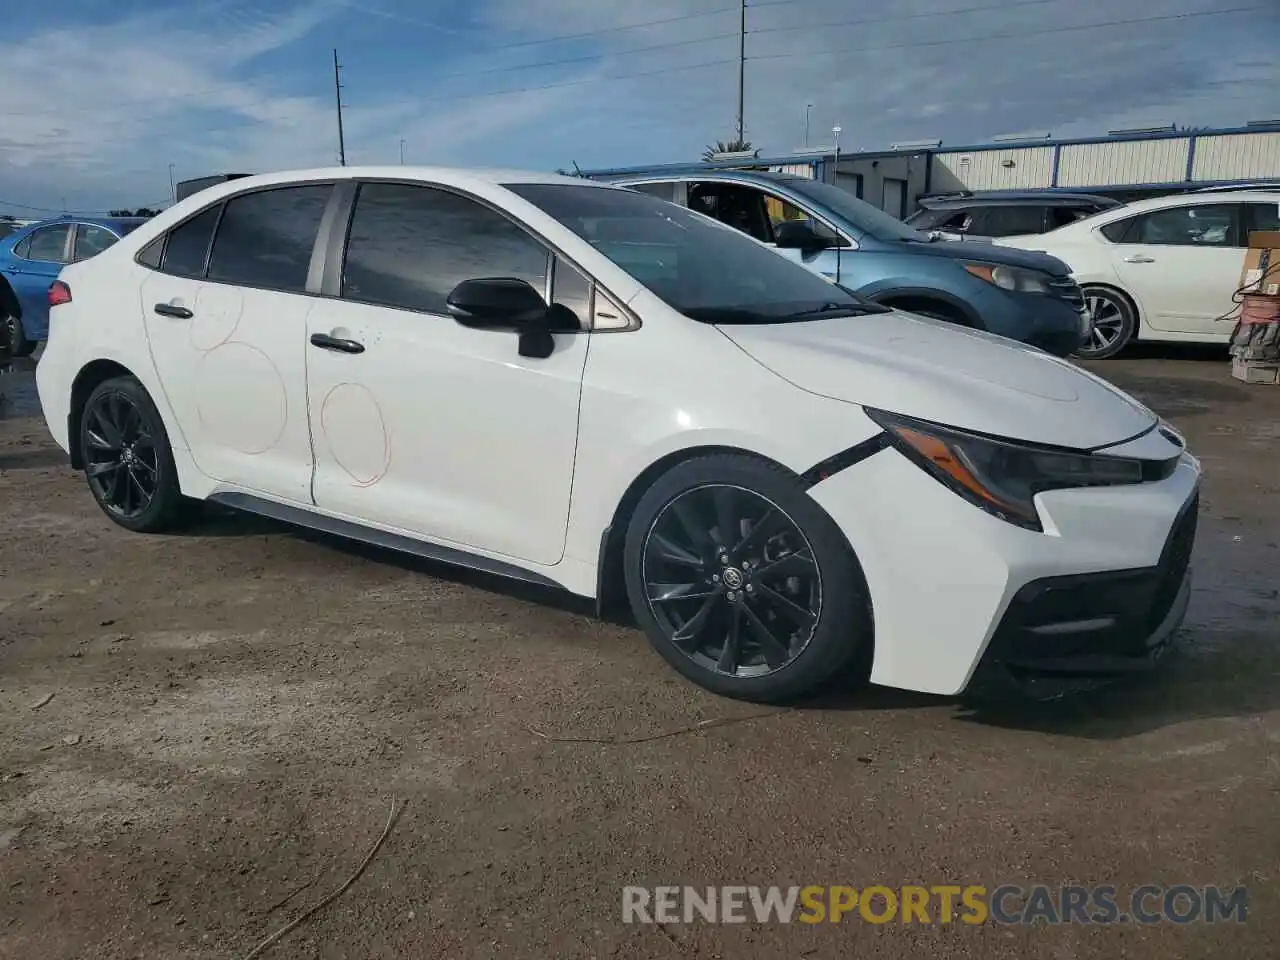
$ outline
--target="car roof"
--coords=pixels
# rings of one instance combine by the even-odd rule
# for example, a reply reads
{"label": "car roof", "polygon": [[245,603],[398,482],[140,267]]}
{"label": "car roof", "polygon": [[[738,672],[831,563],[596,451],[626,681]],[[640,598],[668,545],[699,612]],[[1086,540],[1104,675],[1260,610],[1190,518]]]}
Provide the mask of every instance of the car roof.
{"label": "car roof", "polygon": [[622,185],[639,183],[670,182],[694,180],[722,180],[746,182],[786,183],[805,182],[812,182],[811,178],[797,176],[793,174],[776,173],[768,171],[753,171],[729,170],[713,168],[696,169],[650,175],[629,175],[606,181],[611,184]]}
{"label": "car roof", "polygon": [[537,183],[555,184],[559,183],[602,186],[609,185],[579,177],[517,169],[489,168],[461,168],[403,165],[357,166],[349,165],[280,171],[246,176],[214,184],[191,195],[203,198],[231,194],[277,184],[348,179],[386,179],[430,182],[455,185],[461,187],[480,184],[493,185]]}
{"label": "car roof", "polygon": [[1251,190],[1226,193],[1180,193],[1134,201],[1114,210],[1107,210],[1106,214],[1115,214],[1122,210],[1126,215],[1176,207],[1195,205],[1234,204],[1247,202],[1280,203],[1280,190]]}
{"label": "car roof", "polygon": [[1115,199],[1099,195],[1083,193],[1028,191],[984,191],[969,193],[938,195],[921,197],[919,203],[929,209],[958,208],[976,205],[1008,205],[1031,202],[1053,206],[1087,203],[1101,205],[1109,208],[1121,205]]}

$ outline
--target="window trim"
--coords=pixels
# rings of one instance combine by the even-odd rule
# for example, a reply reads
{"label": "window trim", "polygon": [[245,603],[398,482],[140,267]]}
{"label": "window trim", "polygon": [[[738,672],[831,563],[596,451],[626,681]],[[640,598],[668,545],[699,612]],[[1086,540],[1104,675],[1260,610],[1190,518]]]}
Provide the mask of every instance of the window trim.
{"label": "window trim", "polygon": [[[122,235],[118,234],[112,229],[103,224],[87,222],[88,221],[75,221],[74,228],[71,232],[71,243],[70,258],[67,264],[82,262],[75,259],[77,252],[76,246],[80,228],[83,227],[92,227],[103,230],[115,238],[112,245],[122,239]],[[99,253],[104,252],[107,248],[103,248]]]}
{"label": "window trim", "polygon": [[[615,302],[622,305],[622,311],[629,321],[626,327],[598,330],[586,328],[578,332],[594,334],[623,333],[639,329],[643,325],[639,317],[588,270],[538,231],[493,202],[464,189],[436,182],[393,177],[354,177],[344,182],[349,187],[336,213],[324,245],[320,271],[322,278],[319,295],[326,298],[404,312],[422,316],[439,317],[456,323],[449,315],[403,306],[375,303],[342,295],[341,287],[346,253],[359,187],[365,184],[385,184],[441,191],[481,205],[496,213],[543,247],[548,255],[547,279],[544,297],[549,305],[553,281],[554,261],[557,256],[571,265],[591,281],[593,289],[592,303],[595,304],[595,290],[602,290]],[[589,325],[594,318],[585,318]]]}
{"label": "window trim", "polygon": [[[58,263],[64,266],[69,265],[69,249],[72,245],[77,221],[65,221],[59,223],[42,225],[32,230],[21,240],[14,244],[13,251],[16,257],[28,263]],[[50,260],[30,257],[17,252],[17,248],[25,241],[27,250],[29,253],[32,238],[41,232],[61,228],[68,230],[64,238],[62,255],[60,260]]]}

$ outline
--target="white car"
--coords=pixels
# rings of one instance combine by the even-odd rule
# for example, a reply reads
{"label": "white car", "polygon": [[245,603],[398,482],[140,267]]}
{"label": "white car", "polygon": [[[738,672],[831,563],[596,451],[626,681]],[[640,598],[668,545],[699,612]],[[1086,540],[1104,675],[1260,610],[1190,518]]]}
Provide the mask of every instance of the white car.
{"label": "white car", "polygon": [[51,289],[51,334],[36,373],[45,420],[109,518],[131,531],[160,531],[180,521],[190,501],[209,501],[595,598],[601,611],[626,600],[659,653],[688,678],[723,695],[762,701],[789,700],[836,675],[946,695],[1013,680],[1040,690],[1145,666],[1164,648],[1186,609],[1201,469],[1177,435],[1146,408],[1099,379],[1030,346],[870,304],[716,221],[638,192],[561,176],[518,173],[350,167],[259,176],[211,187],[177,204],[92,260],[66,267]]}
{"label": "white car", "polygon": [[994,243],[1027,250],[1044,251],[1067,262],[1082,287],[1094,321],[1092,337],[1078,352],[1082,358],[1112,357],[1133,340],[1179,342],[1228,343],[1234,326],[1234,293],[1238,290],[1250,231],[1280,230],[1280,191],[1239,191],[1172,195],[1140,201],[1113,209],[1043,234],[1000,238]]}

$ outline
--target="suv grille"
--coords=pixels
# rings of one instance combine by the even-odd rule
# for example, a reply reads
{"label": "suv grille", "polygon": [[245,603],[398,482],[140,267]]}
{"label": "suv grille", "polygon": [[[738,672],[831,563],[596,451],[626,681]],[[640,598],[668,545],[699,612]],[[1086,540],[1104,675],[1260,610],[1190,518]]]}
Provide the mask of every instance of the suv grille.
{"label": "suv grille", "polygon": [[1068,302],[1077,310],[1084,310],[1084,298],[1079,284],[1073,279],[1069,277],[1057,277],[1050,280],[1050,286],[1054,295]]}

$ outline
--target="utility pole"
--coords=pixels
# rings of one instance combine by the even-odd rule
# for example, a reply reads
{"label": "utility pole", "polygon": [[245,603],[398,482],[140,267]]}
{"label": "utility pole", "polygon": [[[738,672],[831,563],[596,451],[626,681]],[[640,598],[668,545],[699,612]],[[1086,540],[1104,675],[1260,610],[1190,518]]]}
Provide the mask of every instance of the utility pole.
{"label": "utility pole", "polygon": [[338,134],[339,156],[340,165],[345,166],[345,147],[343,127],[340,74],[340,65],[338,59],[338,51],[334,47],[333,54],[334,76]]}
{"label": "utility pole", "polygon": [[813,104],[806,104],[804,130],[804,145],[806,149],[810,146],[810,116]]}
{"label": "utility pole", "polygon": [[400,152],[400,164],[404,165],[405,161],[404,150],[406,141],[402,137],[399,142]]}
{"label": "utility pole", "polygon": [[740,145],[744,141],[744,104],[746,15],[747,5],[746,0],[741,0],[740,36],[738,84],[737,138]]}
{"label": "utility pole", "polygon": [[169,163],[168,167],[170,186],[170,199],[172,203],[176,203],[176,189],[174,173],[175,169],[175,163]]}

